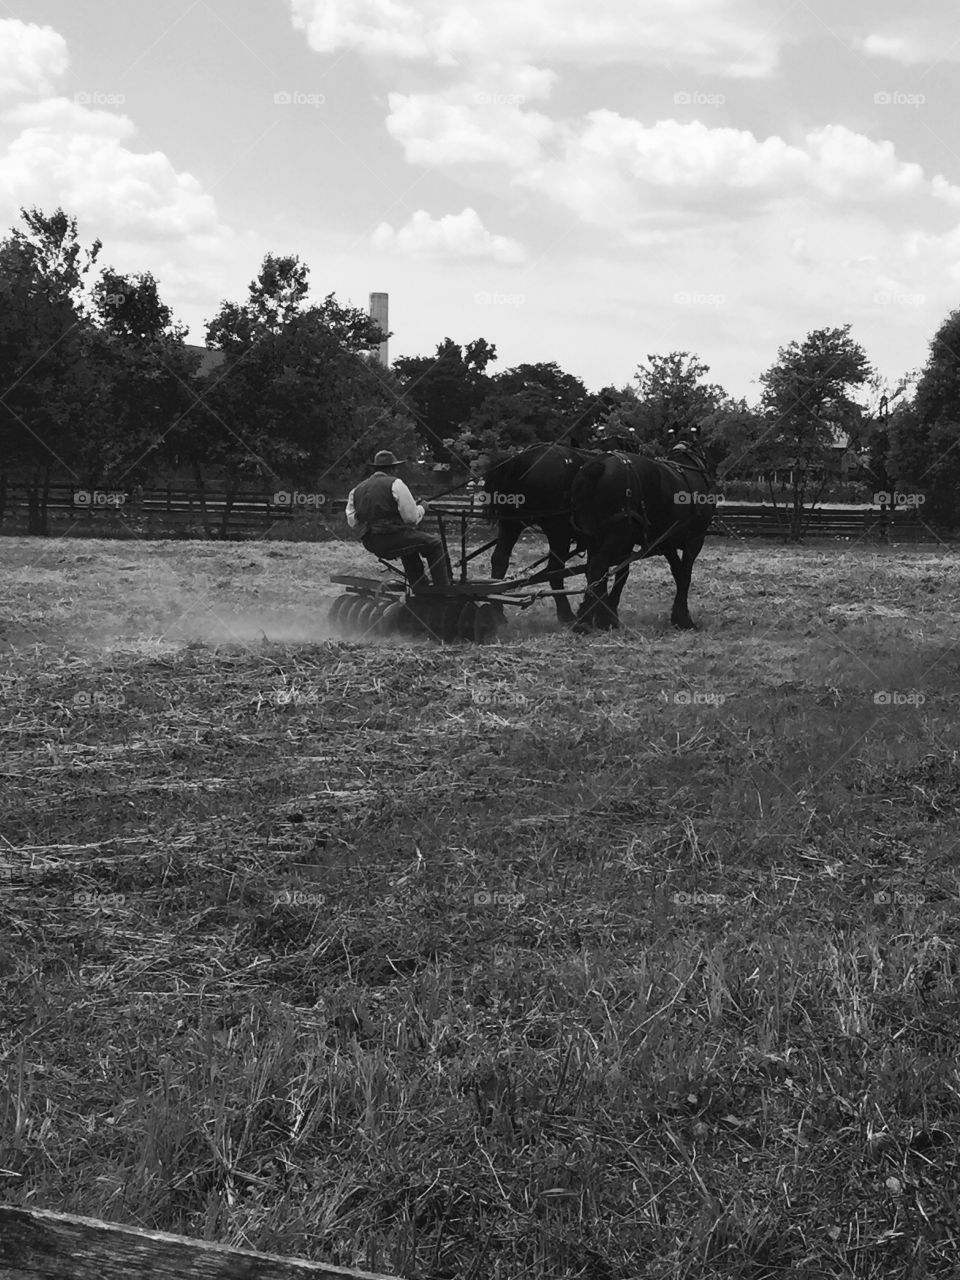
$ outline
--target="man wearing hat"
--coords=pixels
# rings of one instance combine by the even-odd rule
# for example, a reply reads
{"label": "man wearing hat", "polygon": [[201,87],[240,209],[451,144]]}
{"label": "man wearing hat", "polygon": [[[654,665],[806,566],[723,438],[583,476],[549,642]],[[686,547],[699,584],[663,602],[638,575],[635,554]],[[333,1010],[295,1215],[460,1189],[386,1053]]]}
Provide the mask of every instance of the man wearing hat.
{"label": "man wearing hat", "polygon": [[352,489],[347,499],[346,514],[349,527],[358,529],[364,549],[384,559],[401,558],[407,578],[415,591],[427,583],[423,561],[429,562],[431,579],[435,588],[451,585],[450,571],[440,538],[418,529],[427,510],[427,504],[417,504],[406,484],[396,474],[403,461],[387,450],[380,450],[370,465],[371,474]]}

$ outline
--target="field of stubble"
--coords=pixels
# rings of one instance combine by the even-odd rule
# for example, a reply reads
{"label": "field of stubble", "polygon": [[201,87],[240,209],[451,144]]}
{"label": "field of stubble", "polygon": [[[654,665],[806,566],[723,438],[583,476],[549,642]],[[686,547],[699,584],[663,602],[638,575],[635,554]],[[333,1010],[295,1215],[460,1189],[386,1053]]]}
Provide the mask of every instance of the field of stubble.
{"label": "field of stubble", "polygon": [[960,997],[960,598],[956,555],[946,550],[763,546],[710,539],[695,571],[690,606],[702,629],[678,634],[667,626],[673,587],[662,559],[633,570],[617,635],[582,638],[559,631],[548,601],[513,615],[501,641],[481,648],[408,641],[345,642],[328,637],[329,573],[377,566],[354,546],[0,539],[0,693],[3,697],[0,852],[0,1199],[423,1279],[957,1276],[960,1271],[960,1086],[956,1050]]}

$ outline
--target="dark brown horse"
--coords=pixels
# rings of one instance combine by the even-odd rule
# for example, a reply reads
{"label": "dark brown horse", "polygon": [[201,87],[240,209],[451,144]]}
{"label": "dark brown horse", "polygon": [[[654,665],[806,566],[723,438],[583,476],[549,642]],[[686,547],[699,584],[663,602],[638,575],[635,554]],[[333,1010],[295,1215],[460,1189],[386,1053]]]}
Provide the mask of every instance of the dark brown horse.
{"label": "dark brown horse", "polygon": [[[492,554],[491,575],[498,580],[506,577],[511,555],[522,532],[531,527],[539,528],[547,538],[549,549],[547,569],[553,572],[549,580],[552,590],[564,590],[563,569],[574,548],[581,550],[583,545],[571,522],[572,485],[578,472],[594,454],[562,444],[538,444],[495,462],[485,473],[483,498],[489,519],[498,525],[498,538]],[[574,614],[567,596],[557,595],[555,599],[558,621],[568,625],[574,622]]]}
{"label": "dark brown horse", "polygon": [[[675,627],[694,628],[687,601],[692,569],[715,511],[714,481],[704,457],[694,444],[676,443],[664,461],[630,453],[611,453],[592,458],[580,467],[572,485],[573,525],[586,541],[588,551],[587,590],[577,615],[576,630],[585,631],[593,627],[605,629],[619,626],[618,605],[630,568],[623,564],[636,547],[649,554],[664,555],[670,566],[677,589],[670,618]],[[608,575],[616,568],[612,590],[608,591]]]}

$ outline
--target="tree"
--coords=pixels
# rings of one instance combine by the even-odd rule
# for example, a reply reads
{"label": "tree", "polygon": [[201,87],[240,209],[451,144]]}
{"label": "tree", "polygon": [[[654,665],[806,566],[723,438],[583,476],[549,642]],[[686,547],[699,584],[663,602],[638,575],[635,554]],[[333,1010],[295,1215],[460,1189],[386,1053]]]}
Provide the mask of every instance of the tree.
{"label": "tree", "polygon": [[174,322],[171,309],[161,301],[156,280],[150,273],[125,276],[107,267],[91,291],[96,323],[88,334],[85,367],[88,378],[87,407],[98,428],[85,441],[82,469],[89,486],[146,480],[168,452],[167,438],[187,416],[197,397],[190,387],[200,359],[185,347],[186,328]]}
{"label": "tree", "polygon": [[469,460],[524,448],[536,443],[562,442],[571,444],[590,437],[601,410],[599,400],[589,394],[581,380],[561,370],[555,362],[519,365],[493,377],[485,400],[471,415],[460,434],[450,445],[458,455]]}
{"label": "tree", "polygon": [[387,449],[414,464],[427,462],[422,456],[423,447],[411,408],[404,397],[399,378],[393,370],[382,365],[376,360],[367,361],[364,375],[359,378],[357,398],[353,410],[355,447],[345,456],[345,465],[356,473],[378,450]]}
{"label": "tree", "polygon": [[751,416],[745,402],[732,400],[720,385],[705,381],[710,368],[696,356],[686,351],[674,351],[664,355],[648,354],[646,364],[639,365],[634,381],[636,386],[626,385],[622,389],[606,388],[601,392],[603,410],[594,443],[601,448],[613,447],[655,456],[669,447],[672,432],[686,433],[695,428],[706,446],[708,458],[715,470],[720,470],[729,452],[735,453]]}
{"label": "tree", "polygon": [[211,468],[222,478],[228,494],[221,529],[225,530],[231,504],[243,481],[255,477],[277,483],[285,479],[309,483],[347,466],[358,444],[356,412],[372,374],[360,354],[379,344],[384,336],[371,318],[359,310],[341,306],[330,293],[320,305],[306,305],[308,269],[295,258],[267,255],[244,303],[225,302],[207,327],[208,342],[226,353],[226,363],[204,379],[196,412],[185,419],[174,440],[178,452],[188,460],[200,489]]}
{"label": "tree", "polygon": [[648,355],[648,364],[639,366],[635,378],[645,436],[663,443],[670,431],[681,431],[699,426],[702,420],[728,402],[729,398],[720,385],[704,381],[711,370],[697,356],[685,351],[673,351],[664,355]]}
{"label": "tree", "polygon": [[415,421],[425,449],[439,461],[451,461],[451,452],[446,442],[457,436],[471,415],[483,402],[489,391],[491,381],[486,372],[487,366],[496,360],[496,347],[480,337],[462,348],[448,337],[439,344],[433,357],[401,357],[394,361],[393,368],[399,377],[402,390],[415,415]]}
{"label": "tree", "polygon": [[764,429],[752,452],[761,469],[782,468],[792,472],[791,536],[802,537],[806,502],[816,486],[810,509],[814,508],[826,483],[836,447],[861,419],[862,409],[850,396],[850,390],[862,386],[874,373],[862,348],[850,336],[850,324],[842,327],[812,331],[801,344],[795,341],[779,349],[777,361],[761,376]]}
{"label": "tree", "polygon": [[85,279],[102,248],[99,239],[86,251],[80,244],[76,222],[59,208],[49,217],[36,208],[20,210],[27,230],[15,229],[0,245],[0,452],[9,471],[27,479],[29,498],[29,530],[35,533],[47,533],[47,501],[54,472],[76,476],[76,465],[91,427],[85,406],[84,385],[90,378],[85,359],[90,322],[85,295]]}
{"label": "tree", "polygon": [[102,330],[116,337],[140,342],[155,341],[169,334],[185,337],[186,328],[174,325],[171,309],[160,301],[157,283],[151,273],[128,276],[121,275],[111,268],[105,268],[91,291],[94,311]]}
{"label": "tree", "polygon": [[700,441],[709,462],[719,480],[755,480],[760,454],[758,448],[765,431],[764,416],[757,410],[750,407],[744,399],[736,400],[730,399],[701,420],[699,426]]}
{"label": "tree", "polygon": [[898,487],[916,492],[925,499],[924,511],[934,520],[949,527],[960,525],[960,351],[960,308],[951,312],[941,325],[931,342],[927,362],[918,379],[913,404],[903,404],[890,418],[888,426],[889,446],[889,470],[897,477]]}
{"label": "tree", "polygon": [[615,441],[619,447],[627,447],[643,453],[656,454],[666,448],[671,430],[684,431],[699,425],[729,402],[729,398],[721,386],[703,381],[710,370],[697,356],[684,351],[674,351],[664,355],[648,354],[646,364],[639,365],[634,380],[636,386],[626,386],[619,391],[605,388],[607,405],[599,427],[597,443],[602,447],[605,442]]}
{"label": "tree", "polygon": [[222,302],[219,313],[207,325],[207,344],[224,350],[239,352],[249,347],[256,339],[281,332],[302,310],[308,291],[308,268],[295,256],[280,256],[266,254],[257,277],[248,285],[248,295],[245,303]]}
{"label": "tree", "polygon": [[870,398],[860,421],[851,432],[847,457],[855,456],[860,465],[860,478],[873,494],[893,492],[897,485],[889,469],[891,462],[891,424],[900,422],[907,403],[904,398],[913,380],[911,376],[902,377],[893,387],[876,374],[869,382]]}
{"label": "tree", "polygon": [[604,387],[598,395],[598,418],[587,444],[600,449],[613,449],[654,455],[657,451],[644,429],[641,405],[635,388],[628,384],[619,389],[612,386]]}
{"label": "tree", "polygon": [[33,269],[36,277],[44,281],[51,301],[68,304],[75,316],[82,317],[87,314],[84,280],[96,261],[103,244],[98,238],[87,251],[80,245],[76,220],[59,208],[49,217],[36,207],[31,209],[21,208],[21,216],[27,226],[27,234],[14,228],[9,240],[21,252],[24,259]]}

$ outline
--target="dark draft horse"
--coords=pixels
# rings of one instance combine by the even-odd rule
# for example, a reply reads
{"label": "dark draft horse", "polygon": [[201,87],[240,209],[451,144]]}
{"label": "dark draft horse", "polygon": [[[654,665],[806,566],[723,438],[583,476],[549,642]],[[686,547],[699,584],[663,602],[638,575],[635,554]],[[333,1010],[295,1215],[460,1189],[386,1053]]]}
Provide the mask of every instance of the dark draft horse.
{"label": "dark draft horse", "polygon": [[[491,572],[494,579],[506,578],[511,555],[522,532],[531,527],[539,528],[547,538],[549,550],[547,567],[551,589],[561,591],[564,587],[563,569],[573,550],[582,550],[585,544],[571,523],[573,482],[581,469],[595,454],[563,444],[538,444],[493,463],[484,476],[484,497],[488,518],[497,524],[497,539],[492,555]],[[574,624],[575,618],[568,596],[556,595],[555,601],[558,620],[565,625]]]}
{"label": "dark draft horse", "polygon": [[[672,446],[666,459],[655,459],[634,453],[611,453],[591,458],[579,468],[572,485],[573,524],[587,544],[587,589],[574,626],[577,631],[618,627],[618,604],[629,573],[629,565],[622,565],[636,547],[647,553],[666,557],[677,587],[670,622],[680,628],[694,628],[687,602],[692,570],[715,511],[715,482],[702,452],[691,442],[680,441]],[[608,592],[608,577],[615,568],[614,585]]]}

